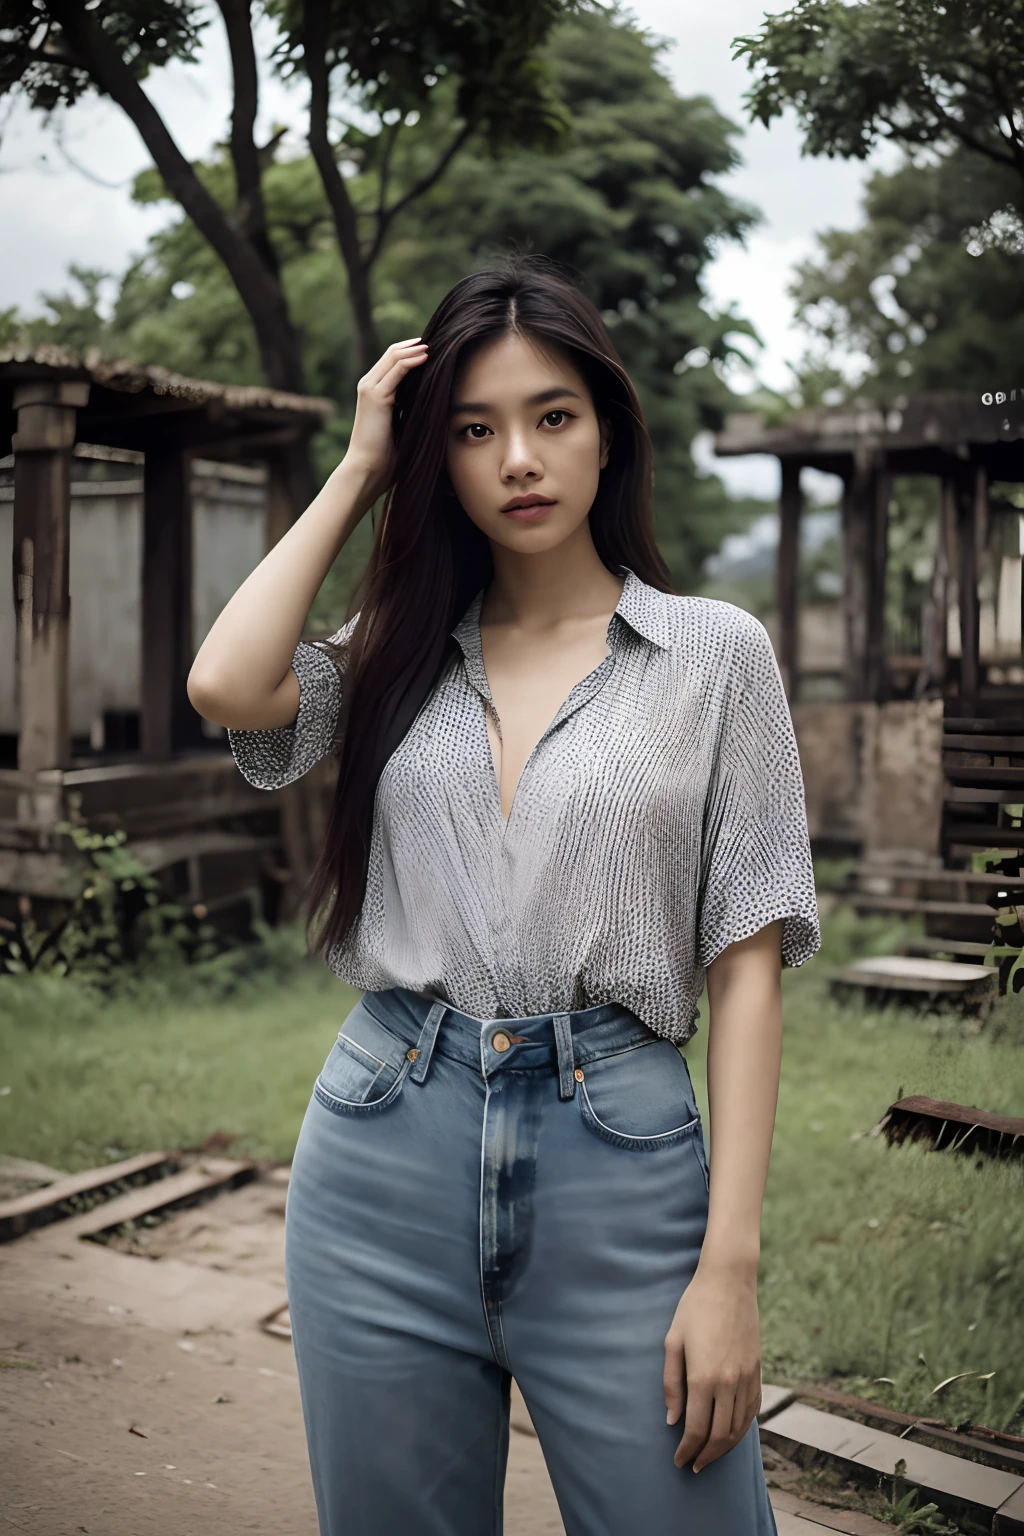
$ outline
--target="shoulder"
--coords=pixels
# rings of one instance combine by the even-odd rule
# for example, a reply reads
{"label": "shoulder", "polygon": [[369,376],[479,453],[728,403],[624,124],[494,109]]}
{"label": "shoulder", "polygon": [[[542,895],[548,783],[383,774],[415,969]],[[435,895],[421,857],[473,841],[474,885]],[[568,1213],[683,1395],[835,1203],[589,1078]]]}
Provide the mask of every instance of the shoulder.
{"label": "shoulder", "polygon": [[743,667],[748,661],[761,662],[774,655],[771,639],[763,622],[749,611],[727,600],[691,595],[659,594],[670,649],[715,666]]}

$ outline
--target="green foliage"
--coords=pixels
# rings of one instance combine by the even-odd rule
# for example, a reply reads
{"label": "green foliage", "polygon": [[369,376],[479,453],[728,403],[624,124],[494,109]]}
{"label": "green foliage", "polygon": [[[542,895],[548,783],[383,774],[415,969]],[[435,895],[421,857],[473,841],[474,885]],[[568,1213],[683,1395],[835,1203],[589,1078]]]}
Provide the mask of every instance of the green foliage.
{"label": "green foliage", "polygon": [[[59,106],[71,106],[96,87],[86,67],[74,55],[70,43],[44,0],[0,0],[0,96],[18,89],[34,108],[48,112]],[[101,27],[138,80],[144,78],[151,69],[175,60],[193,61],[207,20],[204,6],[195,0],[96,0],[88,8],[92,22]]]}
{"label": "green foliage", "polygon": [[791,291],[798,316],[814,338],[813,356],[824,366],[839,352],[866,360],[849,388],[883,399],[902,392],[948,389],[976,392],[1003,387],[1017,379],[1024,342],[1024,322],[1018,297],[1024,286],[1024,226],[1015,223],[1013,174],[960,150],[932,163],[908,163],[890,174],[876,173],[867,186],[864,224],[854,231],[827,231],[819,237],[820,254],[798,266]]}
{"label": "green foliage", "polygon": [[883,1518],[896,1527],[902,1536],[958,1536],[959,1527],[946,1521],[933,1501],[922,1506],[918,1490],[912,1488],[899,1495],[899,1479],[894,1477],[889,1509],[883,1512]]}
{"label": "green foliage", "polygon": [[199,907],[190,909],[166,900],[159,883],[126,847],[127,835],[121,830],[107,834],[92,831],[77,815],[74,820],[57,823],[53,830],[65,840],[64,856],[68,873],[68,903],[62,917],[49,929],[38,924],[27,899],[21,902],[17,919],[0,919],[0,973],[68,975],[71,971],[108,987],[116,985],[117,970],[125,964],[143,960],[150,964],[210,961],[223,951],[224,944]]}
{"label": "green foliage", "polygon": [[[698,429],[717,426],[732,399],[727,382],[729,359],[755,336],[751,323],[733,313],[710,313],[702,291],[702,270],[722,243],[742,239],[757,215],[722,192],[716,181],[736,164],[735,127],[705,98],[680,98],[660,68],[660,48],[613,8],[606,14],[583,14],[555,29],[542,54],[552,90],[571,128],[561,150],[552,154],[509,146],[496,156],[477,140],[420,202],[407,210],[385,246],[376,269],[374,318],[384,343],[414,333],[452,282],[512,246],[540,249],[573,269],[601,309],[641,393],[655,443],[659,534],[679,587],[698,587],[704,560],[729,533],[742,531],[762,508],[728,501],[718,480],[695,474],[689,446]],[[249,380],[258,374],[259,358],[250,323],[223,266],[188,219],[172,219],[121,279],[109,318],[97,303],[98,273],[75,273],[84,295],[48,297],[49,314],[24,324],[34,341],[66,339],[219,380]],[[310,159],[276,160],[270,153],[263,180],[269,225],[292,315],[302,333],[308,387],[339,402],[339,420],[316,441],[320,472],[326,475],[346,449],[358,374],[347,286],[323,189]],[[414,135],[397,143],[389,173],[398,188],[415,182],[450,137],[457,83],[448,79],[433,87]],[[355,207],[369,215],[379,201],[381,172],[374,147],[346,138],[356,172],[346,182]],[[317,610],[316,622],[340,619],[362,550],[350,547]],[[199,168],[206,186],[226,208],[232,205],[234,185],[230,163],[224,154]],[[137,179],[134,196],[143,203],[167,198],[161,179],[152,170]]]}
{"label": "green foliage", "polygon": [[[515,141],[543,148],[556,144],[565,127],[564,115],[550,89],[548,68],[538,51],[555,23],[581,8],[577,0],[519,0],[498,8],[487,0],[391,0],[391,4],[353,5],[340,0],[316,0],[326,13],[327,60],[331,67],[344,66],[347,95],[384,117],[385,131],[373,136],[386,146],[389,126],[399,127],[408,113],[423,111],[440,79],[456,81],[455,116],[476,124],[493,148]],[[305,23],[310,0],[272,0],[267,9],[283,29],[276,57],[285,76],[303,71],[305,59]]]}
{"label": "green foliage", "polygon": [[912,149],[946,150],[957,144],[1012,170],[1018,180],[1018,204],[1024,204],[1024,0],[894,0],[799,0],[789,9],[766,18],[759,33],[735,40],[735,56],[745,58],[757,77],[747,97],[752,116],[767,125],[789,106],[795,109],[810,153],[864,159],[880,137]]}

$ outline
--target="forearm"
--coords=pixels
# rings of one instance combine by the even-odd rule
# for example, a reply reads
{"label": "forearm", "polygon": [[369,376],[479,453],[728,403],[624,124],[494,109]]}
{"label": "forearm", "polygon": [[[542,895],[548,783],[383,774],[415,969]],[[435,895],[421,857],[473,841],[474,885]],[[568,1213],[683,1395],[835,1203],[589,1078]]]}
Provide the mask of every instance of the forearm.
{"label": "forearm", "polygon": [[290,664],[313,601],[335,559],[369,505],[372,487],[371,475],[344,459],[306,510],[235,592],[212,626],[195,659],[187,682],[190,699],[201,714],[225,726],[282,724],[297,705],[297,683],[294,701],[274,702],[290,678]]}
{"label": "forearm", "polygon": [[766,931],[718,958],[708,972],[709,1027],[708,1082],[712,1143],[709,1215],[700,1264],[702,1269],[726,1269],[756,1283],[762,1209],[777,1103],[782,1047],[782,1006],[777,932]]}

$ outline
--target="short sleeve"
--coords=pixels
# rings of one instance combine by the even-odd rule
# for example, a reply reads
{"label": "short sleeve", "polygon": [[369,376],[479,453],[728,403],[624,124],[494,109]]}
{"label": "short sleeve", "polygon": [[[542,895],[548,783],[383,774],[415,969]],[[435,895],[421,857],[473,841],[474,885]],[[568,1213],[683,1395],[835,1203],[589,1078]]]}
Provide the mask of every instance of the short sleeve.
{"label": "short sleeve", "polygon": [[821,940],[802,771],[792,718],[777,660],[766,627],[754,616],[741,609],[743,618],[704,812],[697,928],[697,962],[703,970],[730,944],[751,935],[782,917],[782,965],[800,966],[820,948]]}
{"label": "short sleeve", "polygon": [[299,683],[300,697],[296,719],[288,725],[263,729],[228,729],[229,745],[240,773],[256,789],[275,790],[304,776],[336,746],[346,659],[345,647],[359,618],[358,612],[342,629],[325,641],[298,643],[291,664]]}

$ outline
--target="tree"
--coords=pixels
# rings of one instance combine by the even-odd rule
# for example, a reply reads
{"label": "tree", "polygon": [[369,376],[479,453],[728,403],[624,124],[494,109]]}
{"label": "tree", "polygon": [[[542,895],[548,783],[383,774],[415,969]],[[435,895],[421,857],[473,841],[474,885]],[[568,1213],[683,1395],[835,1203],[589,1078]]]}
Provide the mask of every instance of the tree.
{"label": "tree", "polygon": [[[536,50],[558,17],[576,8],[576,0],[511,0],[498,11],[483,0],[376,0],[375,4],[349,5],[340,0],[266,0],[282,31],[277,63],[286,73],[304,72],[310,85],[307,139],[334,221],[338,250],[346,266],[362,372],[378,353],[371,284],[371,272],[394,220],[442,176],[461,147],[477,132],[492,145],[515,139],[538,145],[555,143],[562,126],[553,109]],[[149,72],[172,59],[195,60],[206,21],[199,0],[98,0],[88,7],[75,0],[0,0],[0,94],[19,92],[44,113],[71,106],[91,91],[114,101],[135,125],[164,183],[226,269],[253,325],[265,378],[276,388],[301,391],[305,384],[301,338],[288,306],[277,252],[268,227],[263,179],[266,156],[254,140],[259,88],[251,0],[216,0],[229,48],[234,85],[229,149],[233,186],[222,202],[181,151],[142,84]],[[441,153],[389,198],[408,135],[430,104],[430,93],[443,78],[456,82],[456,120]],[[298,448],[291,464],[292,495],[299,508],[310,499],[314,484],[306,452]],[[346,108],[362,116],[363,127],[346,122],[332,139],[332,89],[340,82]],[[372,197],[360,206],[348,192],[344,167],[365,169]]]}
{"label": "tree", "polygon": [[959,150],[931,164],[908,163],[891,174],[876,173],[867,184],[862,225],[853,231],[831,230],[819,235],[819,254],[799,265],[791,290],[798,317],[814,336],[819,360],[833,359],[838,351],[861,360],[857,376],[849,383],[859,393],[884,398],[903,392],[952,389],[981,393],[1017,379],[1024,345],[1024,321],[1019,298],[1024,289],[1024,241],[1014,241],[1005,228],[993,228],[992,210],[1004,207],[1014,173]]}
{"label": "tree", "polygon": [[1012,190],[1018,214],[1024,207],[1024,0],[847,0],[797,0],[790,10],[766,18],[760,33],[735,40],[735,56],[744,57],[757,78],[747,97],[751,115],[767,125],[788,106],[796,109],[809,153],[864,159],[879,139],[887,139],[908,150],[961,148],[1012,174]]}
{"label": "tree", "polygon": [[[722,192],[715,181],[735,163],[734,128],[705,98],[682,99],[659,68],[661,49],[619,13],[583,14],[556,27],[542,53],[556,107],[572,125],[558,151],[508,150],[494,158],[479,139],[405,217],[376,265],[377,320],[388,337],[413,334],[452,281],[513,244],[540,249],[571,267],[601,309],[641,393],[656,446],[658,531],[678,584],[691,589],[698,584],[705,557],[764,508],[730,502],[717,479],[695,474],[690,447],[697,430],[718,425],[732,398],[723,372],[739,341],[754,334],[749,322],[732,313],[711,314],[702,302],[702,270],[720,243],[742,237],[757,215]],[[147,252],[122,277],[111,317],[103,320],[91,298],[50,297],[51,317],[32,321],[28,328],[39,340],[89,337],[104,348],[225,380],[250,377],[255,358],[251,328],[221,265],[188,219],[177,219],[152,239]],[[340,402],[339,421],[319,439],[325,472],[344,450],[355,383],[351,319],[329,206],[311,158],[268,162],[263,175],[266,215],[291,310],[304,334],[304,363],[310,386]],[[418,143],[426,161],[448,134],[444,84]],[[196,169],[218,200],[231,184],[227,153]],[[148,171],[136,183],[137,198],[167,197],[159,176]],[[348,183],[357,204],[369,197],[359,171]],[[97,274],[82,274],[95,291]]]}

